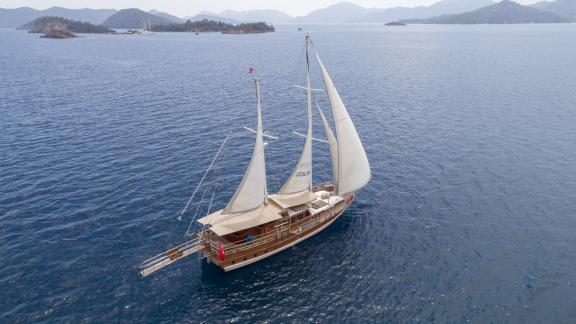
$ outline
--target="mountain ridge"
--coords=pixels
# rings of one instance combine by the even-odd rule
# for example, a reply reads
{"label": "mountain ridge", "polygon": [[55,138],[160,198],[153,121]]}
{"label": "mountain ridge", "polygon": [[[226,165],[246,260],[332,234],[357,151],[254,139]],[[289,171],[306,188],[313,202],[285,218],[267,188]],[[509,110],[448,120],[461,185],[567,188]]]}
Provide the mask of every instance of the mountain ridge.
{"label": "mountain ridge", "polygon": [[131,8],[127,9],[122,9],[106,19],[101,25],[111,28],[122,29],[143,28],[145,24],[154,25],[167,25],[175,22],[171,20],[152,14],[136,8]]}
{"label": "mountain ridge", "polygon": [[295,18],[290,15],[284,12],[278,10],[270,9],[261,9],[257,10],[246,10],[240,11],[230,10],[226,10],[216,15],[218,16],[231,19],[242,22],[253,22],[264,21],[275,24],[282,23],[287,23],[291,22]]}
{"label": "mountain ridge", "polygon": [[442,15],[463,13],[469,11],[475,10],[485,6],[494,4],[494,1],[490,0],[443,0],[428,6],[408,7],[397,7],[385,9],[381,9],[373,12],[364,17],[355,20],[354,22],[359,22],[374,23],[395,21],[405,19],[428,18]]}
{"label": "mountain ridge", "polygon": [[554,1],[543,1],[533,4],[532,7],[543,10],[551,12],[558,15],[569,19],[572,21],[576,22],[576,0],[556,0]]}
{"label": "mountain ridge", "polygon": [[59,7],[53,7],[43,10],[39,10],[28,7],[19,7],[21,8],[9,9],[0,8],[0,28],[16,28],[33,20],[45,16],[55,16],[78,21],[82,21],[97,25],[100,24],[110,16],[118,11],[114,9],[92,9],[88,8],[78,9],[70,9]]}
{"label": "mountain ridge", "polygon": [[167,19],[175,23],[182,23],[186,21],[183,18],[172,15],[168,13],[153,9],[149,11],[148,12],[148,13]]}
{"label": "mountain ridge", "polygon": [[[165,24],[169,21],[173,23],[182,23],[189,19],[193,21],[200,21],[205,19],[234,24],[263,21],[274,24],[337,23],[385,23],[393,21],[413,21],[465,13],[495,4],[494,0],[441,0],[429,6],[405,7],[396,7],[383,9],[371,8],[366,8],[351,2],[343,1],[323,8],[317,9],[304,16],[294,17],[281,11],[272,9],[244,10],[225,10],[219,13],[203,11],[194,16],[178,17],[174,15],[156,10],[151,10],[147,13],[141,10],[138,14],[132,14],[135,18],[121,18],[131,20],[129,24],[117,22],[112,24],[108,20],[107,25],[122,26],[112,28],[141,28],[146,20],[153,24]],[[43,16],[56,16],[79,21],[83,21],[95,24],[103,24],[106,20],[124,10],[140,10],[135,8],[122,10],[108,9],[69,9],[58,7],[54,7],[44,10],[38,10],[28,7],[23,7],[14,9],[0,9],[0,28],[17,27]],[[529,7],[551,13],[564,18],[567,20],[576,22],[576,0],[556,0],[554,1],[542,1],[529,6]]]}
{"label": "mountain ridge", "polygon": [[433,24],[511,24],[534,23],[562,23],[569,22],[569,20],[553,13],[528,6],[524,6],[509,0],[503,0],[495,4],[472,11],[460,14],[438,16],[426,19],[411,19],[401,21],[408,23]]}
{"label": "mountain ridge", "polygon": [[340,2],[327,7],[315,10],[305,16],[301,16],[294,18],[293,23],[345,23],[367,15],[376,9],[369,9],[350,2]]}

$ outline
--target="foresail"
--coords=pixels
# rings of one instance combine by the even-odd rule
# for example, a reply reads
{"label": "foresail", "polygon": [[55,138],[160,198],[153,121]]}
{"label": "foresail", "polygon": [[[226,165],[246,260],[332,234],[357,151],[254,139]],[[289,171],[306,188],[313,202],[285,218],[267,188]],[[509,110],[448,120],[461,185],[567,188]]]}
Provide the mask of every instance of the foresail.
{"label": "foresail", "polygon": [[245,174],[240,184],[232,198],[222,213],[227,214],[238,213],[254,209],[262,205],[266,199],[267,191],[264,146],[262,124],[262,117],[260,99],[260,94],[259,81],[256,80],[257,99],[258,121],[255,145],[251,161]]}
{"label": "foresail", "polygon": [[306,38],[306,51],[307,93],[307,104],[308,126],[305,144],[297,165],[286,182],[280,189],[279,194],[287,194],[299,192],[306,190],[311,190],[312,186],[312,98],[311,91],[310,68],[308,54],[308,35]]}
{"label": "foresail", "polygon": [[322,120],[326,135],[330,150],[332,165],[334,184],[335,188],[339,187],[338,186],[338,153],[337,140],[333,133],[333,132],[328,122],[319,105],[317,103],[317,108],[320,114]]}
{"label": "foresail", "polygon": [[355,191],[366,185],[369,181],[371,177],[371,171],[367,157],[359,136],[342,100],[318,54],[316,56],[319,64],[332,110],[335,126],[337,138],[338,158],[337,168],[338,172],[338,181],[337,194],[342,195]]}

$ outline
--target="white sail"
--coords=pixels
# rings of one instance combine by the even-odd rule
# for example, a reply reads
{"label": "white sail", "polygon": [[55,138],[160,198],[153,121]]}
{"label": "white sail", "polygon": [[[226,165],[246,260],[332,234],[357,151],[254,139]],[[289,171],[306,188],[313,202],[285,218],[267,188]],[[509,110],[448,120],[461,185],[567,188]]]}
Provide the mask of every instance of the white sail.
{"label": "white sail", "polygon": [[262,116],[260,98],[260,93],[259,80],[256,80],[257,103],[258,119],[255,145],[251,161],[245,174],[240,184],[232,198],[224,210],[223,214],[239,213],[254,209],[260,206],[265,202],[267,194],[267,190],[264,146],[262,124]]}
{"label": "white sail", "polygon": [[319,105],[317,103],[317,108],[320,114],[324,127],[326,135],[330,150],[332,165],[334,184],[335,188],[339,187],[338,186],[338,152],[337,141],[331,128],[328,122]]}
{"label": "white sail", "polygon": [[335,126],[337,138],[338,161],[337,164],[338,175],[337,176],[338,184],[336,191],[338,195],[343,195],[358,190],[367,184],[371,177],[371,172],[366,153],[352,121],[340,96],[318,54],[316,52],[316,56],[321,69],[322,74],[332,110]]}
{"label": "white sail", "polygon": [[312,97],[311,90],[310,69],[308,53],[308,40],[309,36],[306,36],[306,53],[307,91],[307,104],[308,126],[305,144],[299,160],[295,168],[288,179],[279,191],[279,194],[287,194],[299,192],[306,190],[311,190],[312,186]]}

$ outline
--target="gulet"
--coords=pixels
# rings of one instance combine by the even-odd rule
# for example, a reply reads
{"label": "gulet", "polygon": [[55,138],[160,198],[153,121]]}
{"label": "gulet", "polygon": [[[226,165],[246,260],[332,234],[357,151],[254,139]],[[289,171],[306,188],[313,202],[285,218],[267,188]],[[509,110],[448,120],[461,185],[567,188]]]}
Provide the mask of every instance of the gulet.
{"label": "gulet", "polygon": [[[243,267],[271,256],[315,235],[337,220],[354,201],[356,191],[367,185],[371,177],[370,165],[360,138],[344,104],[317,52],[315,53],[331,108],[335,129],[334,133],[327,119],[317,104],[327,140],[319,140],[328,144],[330,151],[333,179],[332,183],[312,185],[312,145],[314,140],[312,126],[313,105],[309,53],[311,41],[307,34],[305,41],[306,62],[307,124],[306,140],[298,162],[287,180],[277,193],[268,194],[264,137],[272,137],[263,131],[259,80],[255,79],[257,105],[257,128],[251,131],[255,133],[255,142],[251,160],[240,184],[226,206],[197,220],[199,230],[188,234],[189,240],[182,244],[143,262],[140,266],[140,275],[146,276],[186,257],[197,253],[226,272]],[[229,138],[228,135],[220,147],[201,183],[211,169]],[[210,202],[210,210],[216,189],[203,195]],[[198,186],[184,209],[188,207],[198,191]]]}

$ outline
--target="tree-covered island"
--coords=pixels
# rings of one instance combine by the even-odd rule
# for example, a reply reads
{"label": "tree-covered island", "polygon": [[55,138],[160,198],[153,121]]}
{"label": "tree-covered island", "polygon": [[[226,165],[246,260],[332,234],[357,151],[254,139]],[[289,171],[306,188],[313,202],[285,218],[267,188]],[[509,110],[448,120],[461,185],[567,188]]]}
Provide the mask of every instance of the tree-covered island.
{"label": "tree-covered island", "polygon": [[198,33],[203,32],[219,32],[227,34],[237,34],[260,33],[273,32],[275,31],[274,27],[263,22],[253,23],[244,23],[235,25],[222,22],[204,19],[199,21],[191,21],[189,20],[184,23],[178,24],[177,23],[165,25],[156,25],[152,26],[152,31],[157,32],[194,32]]}
{"label": "tree-covered island", "polygon": [[19,29],[26,30],[31,33],[42,33],[47,34],[48,38],[68,38],[75,37],[74,33],[115,33],[115,31],[104,26],[99,25],[95,25],[85,22],[76,21],[60,17],[50,16],[43,16],[45,17],[40,17],[20,27]]}

